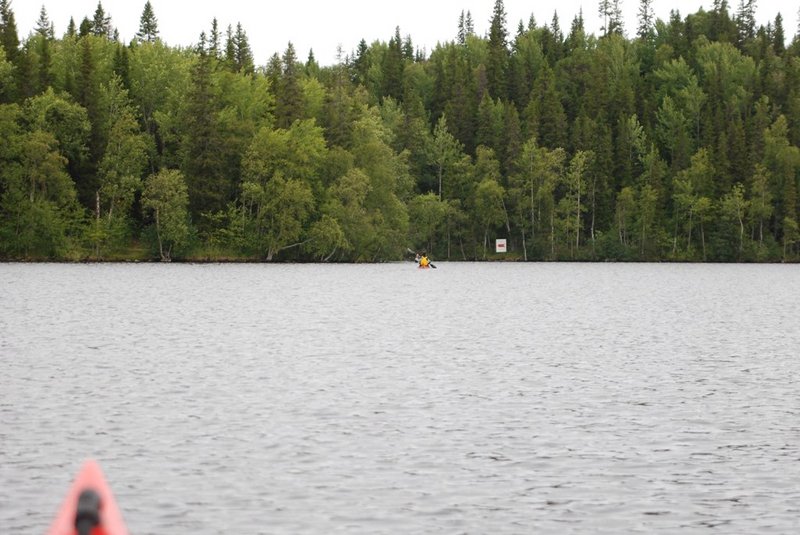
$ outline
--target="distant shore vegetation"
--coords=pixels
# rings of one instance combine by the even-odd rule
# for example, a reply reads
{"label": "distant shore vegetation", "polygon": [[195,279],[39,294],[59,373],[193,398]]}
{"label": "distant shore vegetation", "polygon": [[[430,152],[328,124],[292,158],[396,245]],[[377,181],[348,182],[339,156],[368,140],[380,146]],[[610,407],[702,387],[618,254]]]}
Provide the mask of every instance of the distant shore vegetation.
{"label": "distant shore vegetation", "polygon": [[368,42],[353,35],[354,49],[330,66],[319,66],[312,52],[301,60],[290,42],[283,53],[256,63],[243,24],[221,29],[213,19],[191,47],[169,47],[160,40],[157,16],[147,1],[135,40],[122,42],[103,6],[57,35],[43,6],[34,32],[22,39],[18,34],[11,0],[0,0],[0,259],[78,261],[156,260],[376,262],[398,260],[424,248],[436,260],[492,260],[495,238],[508,239],[507,259],[534,261],[581,260],[759,262],[797,261],[800,250],[800,36],[788,37],[781,14],[762,25],[755,21],[755,1],[741,1],[737,9],[715,0],[712,9],[685,15],[673,10],[666,21],[654,16],[651,0],[640,0],[637,28],[623,28],[619,0],[599,2],[600,35],[587,35],[582,14],[563,25],[556,12],[550,21],[524,20],[509,25],[502,0],[495,2],[487,35],[476,35],[472,12],[454,13],[452,30],[432,51],[421,50],[399,28],[385,41]]}

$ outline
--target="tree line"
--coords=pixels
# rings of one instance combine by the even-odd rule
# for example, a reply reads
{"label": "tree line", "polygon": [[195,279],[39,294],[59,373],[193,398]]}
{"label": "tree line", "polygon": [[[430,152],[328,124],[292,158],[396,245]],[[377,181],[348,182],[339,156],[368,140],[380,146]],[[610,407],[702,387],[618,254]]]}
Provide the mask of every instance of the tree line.
{"label": "tree line", "polygon": [[755,0],[742,0],[734,11],[725,0],[685,17],[673,10],[666,21],[654,16],[651,0],[640,0],[637,28],[624,28],[620,0],[600,0],[601,35],[586,33],[582,12],[563,31],[557,13],[545,24],[532,17],[510,30],[502,0],[495,0],[486,35],[476,35],[470,11],[454,18],[454,36],[427,53],[397,29],[387,41],[361,42],[332,66],[320,66],[311,53],[301,61],[292,44],[257,67],[244,26],[220,28],[215,18],[192,47],[168,47],[159,37],[158,21],[149,0],[144,6],[136,38],[124,44],[103,6],[58,37],[43,6],[34,32],[20,40],[10,0],[0,0],[0,258],[73,260],[182,259],[357,262],[398,260],[410,250],[425,249],[438,259],[492,259],[494,238],[508,238],[508,258],[527,260],[797,261],[800,242],[798,192],[800,173],[800,35],[788,41],[780,14],[763,26],[755,22]]}

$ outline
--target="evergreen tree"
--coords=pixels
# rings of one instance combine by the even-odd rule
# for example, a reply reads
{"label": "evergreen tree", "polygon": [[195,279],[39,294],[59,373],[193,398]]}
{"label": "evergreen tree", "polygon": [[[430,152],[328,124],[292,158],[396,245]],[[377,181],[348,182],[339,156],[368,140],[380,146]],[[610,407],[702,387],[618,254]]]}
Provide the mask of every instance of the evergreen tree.
{"label": "evergreen tree", "polygon": [[273,93],[277,93],[279,91],[283,69],[283,64],[280,56],[276,52],[270,57],[265,70],[265,74]]}
{"label": "evergreen tree", "polygon": [[78,32],[78,37],[84,37],[92,33],[93,23],[88,17],[84,17],[81,22]]}
{"label": "evergreen tree", "polygon": [[553,16],[550,26],[546,25],[542,27],[541,39],[541,47],[547,59],[551,66],[556,65],[563,57],[563,35],[560,29],[558,16],[555,10]]}
{"label": "evergreen tree", "polygon": [[515,167],[520,155],[523,141],[521,130],[521,125],[518,111],[513,102],[505,102],[503,108],[503,118],[504,122],[500,138],[500,148],[502,149],[499,154],[503,176],[507,177],[517,172]]}
{"label": "evergreen tree", "polygon": [[221,49],[221,35],[219,30],[217,18],[215,16],[212,21],[211,31],[209,37],[209,54],[212,58],[216,59],[220,59]]}
{"label": "evergreen tree", "polygon": [[309,49],[309,54],[305,66],[304,72],[307,77],[310,78],[318,79],[320,71],[320,66],[316,59],[314,54],[313,49]]}
{"label": "evergreen tree", "polygon": [[136,39],[142,42],[154,42],[158,37],[158,29],[157,20],[152,7],[150,0],[147,0],[140,18],[140,25],[139,30],[136,35]]}
{"label": "evergreen tree", "polygon": [[584,46],[586,41],[586,34],[582,8],[574,18],[570,27],[570,32],[566,40],[566,48],[568,53],[572,53],[576,50]]}
{"label": "evergreen tree", "polygon": [[558,11],[554,11],[553,17],[551,21],[551,26],[550,26],[552,34],[556,43],[561,44],[564,40],[564,36],[560,26],[559,18],[557,12]]}
{"label": "evergreen tree", "polygon": [[[226,30],[225,55],[225,62],[230,69],[235,72],[237,71],[236,64],[236,48],[232,26],[229,24]],[[273,87],[277,87],[274,84]],[[278,72],[280,72],[279,68]]]}
{"label": "evergreen tree", "polygon": [[609,31],[610,25],[610,19],[612,15],[612,0],[599,0],[598,9],[598,13],[602,20],[601,30],[605,36],[611,32]]}
{"label": "evergreen tree", "polygon": [[529,103],[525,113],[529,133],[536,132],[539,145],[552,149],[559,148],[565,148],[567,144],[567,118],[556,87],[554,73],[550,67],[546,67],[533,85]]}
{"label": "evergreen tree", "polygon": [[506,13],[502,0],[495,0],[492,18],[490,22],[489,38],[488,45],[489,49],[486,67],[489,93],[491,97],[505,99],[508,91],[507,80],[507,74],[509,58],[509,54],[507,38],[508,34],[506,27]]}
{"label": "evergreen tree", "polygon": [[52,25],[47,14],[47,11],[43,5],[36,23],[35,29],[35,33],[49,40],[53,40],[55,38]]}
{"label": "evergreen tree", "polygon": [[623,19],[621,5],[621,0],[600,0],[598,10],[599,14],[604,22],[601,28],[605,36],[613,34],[623,34]]}
{"label": "evergreen tree", "polygon": [[785,34],[783,26],[783,18],[779,12],[775,18],[773,34],[772,37],[773,45],[776,55],[781,56],[783,55],[786,49],[785,42]]}
{"label": "evergreen tree", "polygon": [[112,67],[113,72],[119,77],[123,86],[126,90],[130,90],[131,85],[130,72],[130,61],[128,48],[122,44],[118,43],[115,49],[114,57]]}
{"label": "evergreen tree", "polygon": [[404,61],[414,61],[414,50],[412,42],[411,37],[407,35],[403,40],[402,49],[402,53]]}
{"label": "evergreen tree", "polygon": [[99,96],[98,66],[93,45],[93,37],[87,36],[79,40],[79,58],[80,62],[78,76],[76,101],[86,109],[91,129],[89,143],[89,156],[84,165],[78,172],[77,189],[80,200],[87,207],[93,206],[94,194],[97,188],[96,177],[97,163],[102,156],[103,148],[101,129],[101,107]]}
{"label": "evergreen tree", "polygon": [[5,52],[6,58],[10,63],[15,64],[17,60],[17,56],[19,52],[19,39],[13,10],[11,8],[11,0],[0,0],[0,44]]}
{"label": "evergreen tree", "polygon": [[738,43],[741,47],[749,40],[754,38],[756,34],[756,22],[755,18],[756,0],[740,0],[736,16],[736,22],[738,39]]}
{"label": "evergreen tree", "polygon": [[234,57],[234,62],[235,70],[247,74],[252,74],[254,71],[254,61],[248,38],[246,33],[243,29],[241,23],[237,23],[236,31],[233,37]]}
{"label": "evergreen tree", "polygon": [[404,63],[402,49],[402,45],[399,27],[396,27],[395,34],[388,44],[388,49],[384,57],[383,66],[383,78],[382,97],[391,97],[400,103],[403,98],[403,79]]}
{"label": "evergreen tree", "polygon": [[16,81],[16,89],[18,98],[22,100],[32,97],[39,92],[39,77],[40,73],[37,69],[36,58],[37,39],[29,39],[24,42],[18,55],[15,67]]}
{"label": "evergreen tree", "polygon": [[38,80],[39,92],[45,90],[53,84],[52,67],[51,43],[54,39],[52,24],[49,20],[44,6],[42,6],[35,30],[37,35],[38,69]]}
{"label": "evergreen tree", "polygon": [[462,10],[458,22],[457,43],[460,45],[466,45],[466,38],[467,34],[465,16],[465,12],[466,11]]}
{"label": "evergreen tree", "polygon": [[[187,98],[187,105],[184,118],[183,161],[182,167],[189,189],[189,203],[190,211],[195,220],[199,221],[202,214],[207,214],[222,210],[232,197],[231,179],[224,163],[221,134],[217,124],[217,111],[213,91],[211,76],[211,61],[206,49],[205,35],[202,33],[196,59],[191,76],[191,88]],[[207,230],[201,223],[201,230]]]}
{"label": "evergreen tree", "polygon": [[618,34],[622,35],[624,31],[624,27],[621,3],[622,3],[622,0],[612,0],[612,15],[609,21],[609,32]]}
{"label": "evergreen tree", "polygon": [[493,101],[488,92],[489,91],[485,91],[477,110],[477,128],[475,141],[478,146],[483,146],[494,151],[500,146],[500,140],[502,125],[502,105],[500,101]]}
{"label": "evergreen tree", "polygon": [[100,1],[98,4],[92,20],[91,33],[96,36],[104,36],[108,38],[112,38],[111,16],[106,14]]}
{"label": "evergreen tree", "polygon": [[303,118],[303,94],[300,85],[300,73],[298,67],[297,58],[293,44],[290,42],[287,47],[282,59],[283,70],[279,83],[276,97],[276,123],[279,128],[287,129],[297,120]]}
{"label": "evergreen tree", "polygon": [[729,42],[736,42],[737,34],[737,28],[735,23],[730,17],[728,0],[714,0],[710,16],[710,23],[709,27],[708,38],[714,41]]}
{"label": "evergreen tree", "polygon": [[75,23],[73,17],[70,17],[65,37],[69,38],[76,37],[77,35],[77,28]]}
{"label": "evergreen tree", "polygon": [[639,38],[645,41],[648,41],[652,39],[654,35],[655,25],[655,16],[652,4],[654,0],[640,0],[640,4],[638,12],[638,25],[637,34]]}
{"label": "evergreen tree", "polygon": [[362,38],[359,43],[353,65],[355,73],[354,79],[357,84],[365,85],[367,83],[368,75],[368,71],[370,66],[369,55],[369,50],[366,41]]}

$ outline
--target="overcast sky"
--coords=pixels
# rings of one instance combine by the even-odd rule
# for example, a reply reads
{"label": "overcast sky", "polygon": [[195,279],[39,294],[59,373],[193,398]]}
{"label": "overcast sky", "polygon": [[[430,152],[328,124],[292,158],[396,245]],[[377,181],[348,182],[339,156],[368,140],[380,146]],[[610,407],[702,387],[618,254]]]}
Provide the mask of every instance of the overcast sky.
{"label": "overcast sky", "polygon": [[[429,51],[440,41],[452,40],[456,35],[458,18],[462,10],[471,11],[477,34],[484,35],[489,26],[494,0],[404,0],[388,3],[377,0],[283,0],[273,2],[253,0],[150,0],[158,21],[161,38],[171,46],[187,46],[197,43],[199,34],[210,29],[212,19],[216,17],[221,28],[241,22],[251,44],[257,65],[264,65],[274,52],[282,54],[289,41],[293,42],[298,57],[304,61],[312,48],[319,63],[326,66],[335,63],[337,48],[340,44],[345,53],[353,52],[362,37],[369,43],[375,40],[388,41],[394,34],[395,27],[399,25],[402,36],[410,35],[415,46]],[[532,13],[539,24],[549,23],[557,7],[562,30],[566,33],[573,18],[583,6],[587,31],[597,34],[601,23],[597,13],[598,0],[560,0],[554,3],[531,0],[505,0],[508,29],[513,34],[520,19],[527,21]],[[59,37],[63,34],[71,16],[78,25],[84,17],[92,18],[97,6],[97,0],[11,0],[21,39],[33,30],[43,3]],[[125,43],[136,34],[145,0],[102,0],[102,5]],[[796,33],[798,1],[793,0],[760,0],[758,4],[757,21],[765,25],[781,10],[788,39]],[[702,8],[709,10],[713,0],[653,0],[656,17],[667,20],[671,9],[678,9],[683,16]],[[623,0],[626,32],[629,36],[635,34],[638,0]],[[739,0],[728,0],[735,10]]]}

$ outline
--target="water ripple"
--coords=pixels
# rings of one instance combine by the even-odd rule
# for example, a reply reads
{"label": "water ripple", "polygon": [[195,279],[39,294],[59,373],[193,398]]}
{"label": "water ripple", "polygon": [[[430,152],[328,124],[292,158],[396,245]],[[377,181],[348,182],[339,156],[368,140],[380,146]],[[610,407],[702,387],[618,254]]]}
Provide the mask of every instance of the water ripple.
{"label": "water ripple", "polygon": [[490,265],[437,262],[439,269],[421,273],[408,264],[349,266],[184,265],[0,265],[0,372],[0,533],[43,532],[83,458],[98,457],[112,484],[132,533],[444,533],[705,533],[710,527],[728,533],[796,533],[800,509],[800,419],[796,392],[800,330],[796,324],[800,275],[792,266],[512,264]]}

